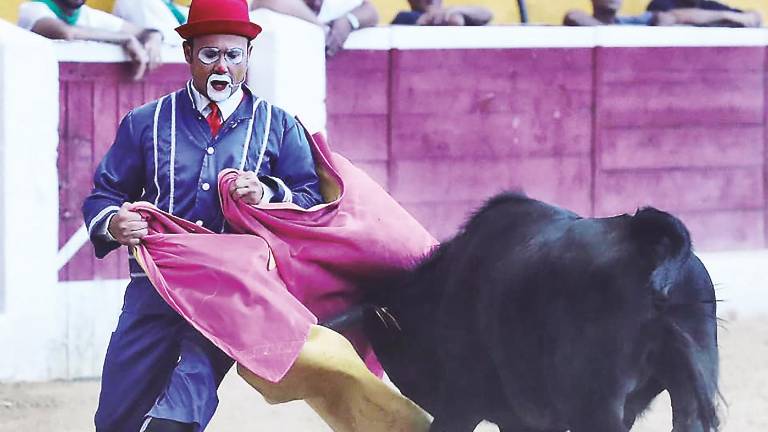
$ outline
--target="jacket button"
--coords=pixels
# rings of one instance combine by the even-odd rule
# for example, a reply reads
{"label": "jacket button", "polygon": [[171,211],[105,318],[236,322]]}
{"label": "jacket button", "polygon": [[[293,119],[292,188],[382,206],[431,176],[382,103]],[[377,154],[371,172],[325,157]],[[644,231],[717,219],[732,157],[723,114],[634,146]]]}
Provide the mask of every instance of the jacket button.
{"label": "jacket button", "polygon": [[199,226],[203,226],[204,222],[202,220],[198,220],[194,223]]}
{"label": "jacket button", "polygon": [[202,190],[204,191],[208,191],[210,188],[210,184],[206,182],[201,185]]}
{"label": "jacket button", "polygon": [[215,151],[216,150],[212,147],[208,147],[206,150],[209,155],[213,155]]}

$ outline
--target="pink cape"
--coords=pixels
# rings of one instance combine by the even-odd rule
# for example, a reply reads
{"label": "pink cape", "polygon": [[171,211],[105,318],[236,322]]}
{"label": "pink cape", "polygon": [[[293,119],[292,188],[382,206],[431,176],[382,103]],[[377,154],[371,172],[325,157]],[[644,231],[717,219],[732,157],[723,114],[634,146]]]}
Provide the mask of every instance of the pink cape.
{"label": "pink cape", "polygon": [[[295,361],[313,324],[344,312],[362,299],[363,280],[400,268],[410,267],[437,244],[436,240],[406,211],[366,174],[341,156],[331,153],[322,136],[309,137],[325,203],[305,210],[291,203],[276,203],[254,206],[232,199],[227,191],[238,174],[233,170],[223,170],[219,176],[219,190],[223,214],[233,234],[218,234],[161,211],[148,203],[136,203],[135,207],[149,222],[150,234],[143,239],[135,254],[154,286],[167,303],[205,336],[231,357],[257,375],[271,382],[279,381]],[[361,334],[347,334],[373,372],[382,372],[372,351]]]}

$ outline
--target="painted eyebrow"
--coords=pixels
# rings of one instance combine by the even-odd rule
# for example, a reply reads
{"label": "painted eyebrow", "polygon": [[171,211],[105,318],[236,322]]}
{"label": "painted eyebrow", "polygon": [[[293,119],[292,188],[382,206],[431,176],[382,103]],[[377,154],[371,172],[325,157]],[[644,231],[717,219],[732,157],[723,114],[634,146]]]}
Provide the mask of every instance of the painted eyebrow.
{"label": "painted eyebrow", "polygon": [[199,50],[208,49],[215,49],[219,51],[224,51],[224,52],[236,49],[243,50],[244,52],[245,48],[238,47],[234,47],[223,49],[218,47],[210,46],[205,46],[200,48],[199,49]]}

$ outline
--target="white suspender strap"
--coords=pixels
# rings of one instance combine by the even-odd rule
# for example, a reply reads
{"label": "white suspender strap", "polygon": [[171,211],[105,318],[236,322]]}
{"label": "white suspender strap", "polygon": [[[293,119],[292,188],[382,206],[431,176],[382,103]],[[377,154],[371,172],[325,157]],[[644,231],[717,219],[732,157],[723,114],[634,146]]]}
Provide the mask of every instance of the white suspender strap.
{"label": "white suspender strap", "polygon": [[158,178],[158,138],[159,116],[163,102],[167,96],[165,96],[159,100],[156,107],[154,115],[153,132],[153,145],[154,167],[154,184],[156,188],[156,198],[154,203],[156,207],[160,196],[160,192]]}
{"label": "white suspender strap", "polygon": [[260,169],[266,149],[268,143],[270,128],[271,130],[271,105],[269,102],[265,101],[266,110],[267,112],[264,132],[258,159],[254,172],[258,173]]}
{"label": "white suspender strap", "polygon": [[170,182],[169,202],[168,213],[173,214],[175,183],[175,164],[176,142],[176,93],[171,94],[171,114],[170,159],[169,163],[170,167]]}
{"label": "white suspender strap", "polygon": [[252,115],[247,128],[245,140],[243,144],[243,149],[241,159],[239,166],[239,170],[244,170],[247,160],[248,153],[250,145],[250,142],[252,138],[253,128],[255,122],[255,118],[256,110],[262,101],[259,97],[253,105],[252,111]]}

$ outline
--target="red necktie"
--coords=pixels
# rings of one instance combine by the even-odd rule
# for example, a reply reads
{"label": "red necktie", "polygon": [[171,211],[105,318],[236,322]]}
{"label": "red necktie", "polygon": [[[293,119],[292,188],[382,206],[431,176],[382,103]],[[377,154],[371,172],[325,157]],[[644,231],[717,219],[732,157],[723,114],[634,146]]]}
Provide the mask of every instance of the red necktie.
{"label": "red necktie", "polygon": [[216,137],[222,125],[222,120],[221,116],[220,111],[217,104],[212,101],[208,106],[212,111],[207,115],[206,119],[210,127],[212,136]]}

